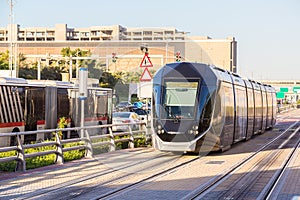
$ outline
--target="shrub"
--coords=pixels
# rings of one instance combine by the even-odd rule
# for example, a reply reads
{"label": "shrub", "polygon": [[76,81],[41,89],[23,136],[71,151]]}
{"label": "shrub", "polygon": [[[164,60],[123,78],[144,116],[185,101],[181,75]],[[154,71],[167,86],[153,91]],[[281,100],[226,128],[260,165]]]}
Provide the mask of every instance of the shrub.
{"label": "shrub", "polygon": [[[55,164],[56,155],[54,154],[49,154],[47,155],[34,157],[30,158],[26,158],[26,169],[32,169],[50,165]],[[69,161],[83,158],[85,155],[85,150],[83,149],[81,150],[74,150],[66,152],[63,153],[64,159],[65,162]],[[31,153],[47,151],[56,149],[56,146],[52,145],[53,146],[48,146],[33,148],[25,149],[24,152],[25,154],[29,154]],[[0,171],[7,171],[11,172],[15,170],[16,166],[16,161],[12,161],[10,162],[0,163]],[[0,153],[0,158],[13,156],[17,155],[17,151],[9,151],[11,152],[6,152]],[[63,145],[63,147],[68,147],[77,146],[83,143],[76,142],[74,143],[68,143]]]}

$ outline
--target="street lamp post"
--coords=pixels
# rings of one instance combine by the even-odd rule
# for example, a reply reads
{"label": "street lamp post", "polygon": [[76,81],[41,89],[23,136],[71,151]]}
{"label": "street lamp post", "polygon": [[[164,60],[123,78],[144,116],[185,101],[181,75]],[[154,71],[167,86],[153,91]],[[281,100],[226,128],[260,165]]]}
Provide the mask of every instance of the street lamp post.
{"label": "street lamp post", "polygon": [[13,77],[13,32],[12,34],[13,29],[12,25],[13,21],[13,16],[12,12],[13,8],[13,4],[12,0],[10,0],[9,4],[10,4],[9,22],[9,39],[10,43],[9,52],[9,65],[10,77]]}

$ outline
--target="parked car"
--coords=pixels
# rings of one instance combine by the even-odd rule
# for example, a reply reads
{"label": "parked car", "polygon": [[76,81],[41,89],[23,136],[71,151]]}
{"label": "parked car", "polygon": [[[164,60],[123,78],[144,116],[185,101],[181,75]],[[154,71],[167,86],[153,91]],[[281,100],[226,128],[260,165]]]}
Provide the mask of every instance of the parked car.
{"label": "parked car", "polygon": [[[136,124],[141,122],[138,115],[134,112],[114,112],[112,118],[112,124],[118,124],[133,123],[130,126],[132,130],[136,130],[139,128],[139,124]],[[128,131],[128,125],[123,125],[119,126],[114,126],[112,127],[112,131]]]}
{"label": "parked car", "polygon": [[133,108],[138,109],[143,107],[143,103],[141,102],[134,102],[133,104]]}
{"label": "parked car", "polygon": [[138,114],[140,120],[146,123],[147,125],[148,119],[148,112],[146,110],[142,109],[134,109],[134,111],[137,115]]}
{"label": "parked car", "polygon": [[116,107],[116,111],[128,111],[132,106],[133,105],[129,102],[127,101],[123,101],[119,103]]}

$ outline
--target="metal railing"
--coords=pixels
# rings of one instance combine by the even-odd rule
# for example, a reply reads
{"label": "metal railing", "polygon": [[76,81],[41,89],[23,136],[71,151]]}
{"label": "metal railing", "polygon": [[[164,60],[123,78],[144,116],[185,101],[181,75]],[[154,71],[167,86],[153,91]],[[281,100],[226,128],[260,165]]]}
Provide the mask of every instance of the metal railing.
{"label": "metal railing", "polygon": [[278,104],[277,107],[277,113],[279,113],[293,109],[295,109],[299,107],[295,104],[288,104],[282,105]]}
{"label": "metal railing", "polygon": [[[15,171],[26,171],[26,158],[30,158],[34,157],[47,155],[52,154],[56,154],[55,164],[64,164],[64,152],[75,150],[85,150],[85,158],[91,158],[94,156],[93,152],[93,148],[100,146],[108,146],[110,151],[116,151],[116,143],[121,142],[128,142],[128,148],[134,148],[134,139],[144,138],[147,140],[150,138],[145,123],[138,123],[140,129],[136,130],[132,130],[130,122],[125,124],[116,124],[80,127],[57,129],[50,129],[34,131],[19,132],[5,133],[0,133],[0,139],[3,137],[16,137],[16,145],[7,147],[0,147],[0,153],[4,152],[17,151],[16,155],[12,156],[4,157],[0,158],[0,163],[15,161],[17,162]],[[55,140],[53,141],[44,141],[31,144],[23,144],[22,136],[33,134],[45,134],[47,133],[54,134]],[[29,153],[25,153],[24,149],[37,148],[46,146],[55,146],[56,148],[52,150],[48,150],[39,152]],[[76,138],[66,139],[61,139],[61,132],[68,132],[70,131],[77,131],[80,137]],[[122,126],[126,125],[129,131],[119,132],[113,132],[112,127]],[[77,141],[79,145],[69,147],[65,147],[62,145],[69,143],[76,143]],[[99,130],[98,135],[93,135],[89,134],[89,130],[95,130]],[[106,129],[108,133],[102,134],[102,129]]]}

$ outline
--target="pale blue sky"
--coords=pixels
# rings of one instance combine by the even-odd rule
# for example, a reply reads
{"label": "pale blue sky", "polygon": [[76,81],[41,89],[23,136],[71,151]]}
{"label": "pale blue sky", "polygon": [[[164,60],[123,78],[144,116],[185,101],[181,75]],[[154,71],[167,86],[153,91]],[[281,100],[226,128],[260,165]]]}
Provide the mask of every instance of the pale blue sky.
{"label": "pale blue sky", "polygon": [[[209,36],[215,39],[221,39],[230,36],[234,36],[238,43],[238,73],[244,76],[256,79],[300,79],[300,0],[253,0],[249,1],[243,0],[187,0],[183,1],[175,0],[151,0],[147,1],[129,0],[115,0],[111,1],[95,0],[14,0],[14,23],[20,24],[23,27],[53,27],[58,23],[66,23],[70,27],[80,28],[81,27],[115,25],[118,24],[127,27],[175,27],[180,31],[190,32],[190,35]],[[0,27],[6,27],[9,21],[9,7],[8,0],[0,0]]]}

